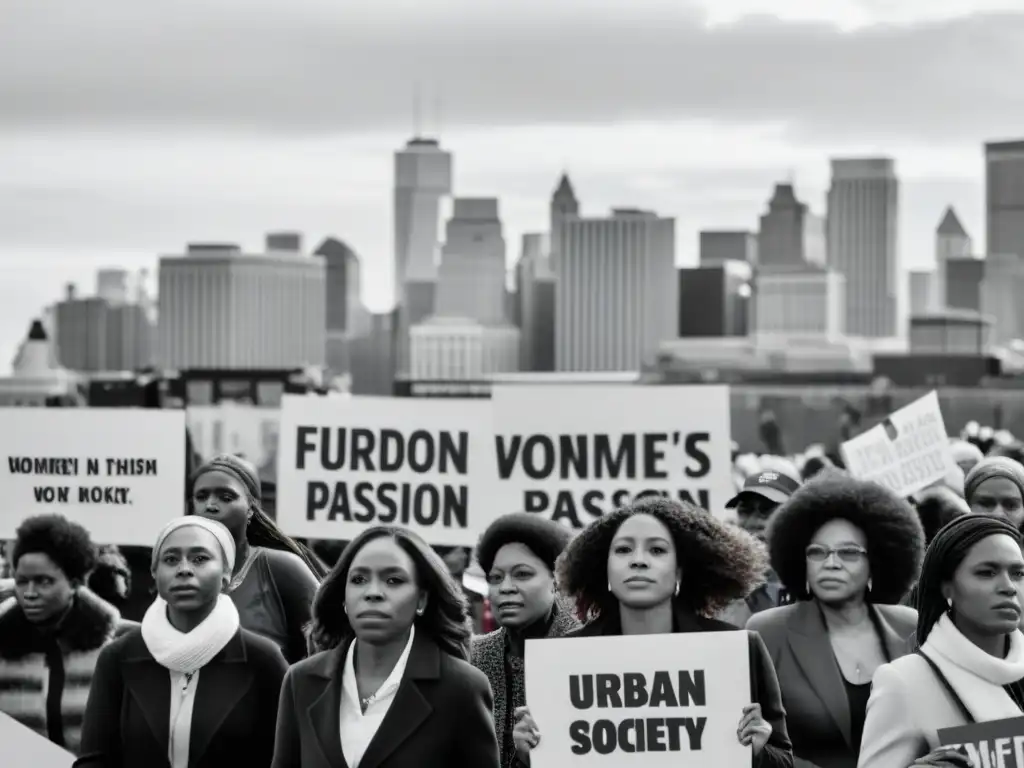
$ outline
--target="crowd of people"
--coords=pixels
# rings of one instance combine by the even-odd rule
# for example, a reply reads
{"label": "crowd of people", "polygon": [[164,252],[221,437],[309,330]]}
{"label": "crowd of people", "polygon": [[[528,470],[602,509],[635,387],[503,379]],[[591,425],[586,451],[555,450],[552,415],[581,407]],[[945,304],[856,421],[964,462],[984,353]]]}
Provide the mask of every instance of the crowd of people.
{"label": "crowd of people", "polygon": [[1024,445],[965,434],[952,445],[958,467],[945,480],[907,499],[845,473],[840,458],[812,451],[800,457],[735,457],[740,476],[729,523],[697,507],[659,497],[639,499],[575,532],[536,515],[515,511],[498,517],[480,536],[474,557],[485,578],[485,596],[467,589],[461,581],[471,557],[464,547],[432,548],[409,529],[371,526],[328,558],[283,533],[263,510],[257,470],[241,457],[219,456],[201,466],[189,480],[185,514],[170,520],[155,540],[147,562],[155,593],[137,622],[121,614],[134,577],[119,549],[95,544],[84,527],[55,513],[25,519],[3,554],[10,581],[0,581],[0,710],[70,753],[77,768],[212,768],[235,763],[252,768],[525,768],[548,727],[526,700],[525,647],[529,639],[746,631],[750,675],[748,704],[734,713],[737,742],[749,746],[754,768],[973,768],[967,752],[940,744],[942,728],[1024,715],[1024,555]]}

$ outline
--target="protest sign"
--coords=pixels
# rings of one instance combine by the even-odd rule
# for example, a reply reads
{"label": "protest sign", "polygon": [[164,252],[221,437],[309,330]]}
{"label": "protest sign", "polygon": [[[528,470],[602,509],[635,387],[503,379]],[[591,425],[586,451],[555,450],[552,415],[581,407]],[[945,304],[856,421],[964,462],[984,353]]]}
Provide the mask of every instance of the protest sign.
{"label": "protest sign", "polygon": [[1024,717],[1018,717],[937,730],[940,743],[946,746],[963,746],[976,768],[1024,768]]}
{"label": "protest sign", "polygon": [[325,539],[350,539],[369,526],[384,524],[400,525],[415,531],[433,545],[472,545],[498,510],[477,494],[487,489],[479,481],[494,472],[491,445],[490,405],[486,400],[472,401],[432,400],[378,397],[325,398],[287,395],[282,402],[278,456],[277,521],[289,535]]}
{"label": "protest sign", "polygon": [[11,762],[6,764],[13,766],[31,766],[31,768],[71,768],[75,758],[71,753],[66,751],[4,713],[0,712],[0,743],[4,753]]}
{"label": "protest sign", "polygon": [[899,496],[909,496],[941,480],[955,467],[937,393],[933,392],[892,413],[886,420],[860,435],[842,444],[841,451],[847,468],[855,477],[876,482],[888,487]]}
{"label": "protest sign", "polygon": [[542,736],[531,755],[531,768],[564,768],[613,765],[617,768],[699,768],[750,765],[750,748],[740,744],[736,735],[743,707],[751,702],[749,671],[749,642],[746,631],[528,640],[525,649],[525,700]]}
{"label": "protest sign", "polygon": [[584,527],[596,518],[642,496],[659,495],[696,504],[716,515],[724,515],[724,505],[734,492],[731,475],[731,450],[729,392],[726,386],[538,385],[534,386],[496,385],[493,392],[496,474],[491,498],[506,511],[517,510],[540,514],[576,528]]}
{"label": "protest sign", "polygon": [[112,544],[150,546],[168,520],[183,513],[185,500],[185,414],[181,410],[81,408],[55,409],[29,408],[0,408],[0,498],[5,499],[0,514],[0,538],[13,538],[15,529],[26,516],[57,512],[87,527],[95,541]]}

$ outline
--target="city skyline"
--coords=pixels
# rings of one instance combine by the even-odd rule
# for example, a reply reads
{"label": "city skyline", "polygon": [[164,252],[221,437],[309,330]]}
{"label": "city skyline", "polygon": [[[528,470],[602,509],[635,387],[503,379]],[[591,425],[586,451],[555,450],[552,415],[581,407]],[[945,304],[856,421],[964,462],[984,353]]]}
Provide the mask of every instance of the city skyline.
{"label": "city skyline", "polygon": [[[413,5],[383,17],[368,6],[355,15],[315,0],[283,4],[254,3],[244,18],[225,15],[223,3],[179,3],[172,13],[181,30],[161,13],[112,0],[88,9],[68,7],[63,23],[89,31],[68,39],[53,34],[53,11],[15,0],[0,40],[0,164],[6,169],[0,193],[0,366],[6,367],[33,317],[61,295],[64,281],[90,285],[98,266],[153,267],[159,255],[178,252],[188,240],[225,240],[253,247],[271,229],[300,229],[310,244],[332,234],[350,244],[363,261],[366,303],[378,311],[391,303],[391,156],[413,134],[412,95],[417,78],[423,87],[422,133],[437,134],[433,95],[441,93],[441,145],[456,156],[455,195],[499,197],[511,263],[523,232],[545,230],[550,195],[562,170],[569,171],[587,215],[602,215],[615,206],[647,207],[677,219],[677,264],[696,265],[699,229],[755,229],[775,184],[793,177],[799,199],[824,214],[830,157],[853,155],[893,156],[901,183],[900,266],[904,271],[933,264],[935,228],[948,204],[955,207],[980,252],[984,250],[983,142],[1015,137],[1024,118],[1020,101],[999,90],[1024,53],[1007,45],[1024,27],[1024,14],[985,14],[999,5],[944,3],[900,2],[900,26],[849,28],[850,22],[892,19],[877,1],[786,5],[786,18],[730,18],[728,14],[775,11],[777,3],[715,1],[713,17],[699,17],[700,5],[637,0],[611,11],[606,3],[575,26],[562,23],[581,8],[576,0],[487,9],[509,23],[496,25],[455,0],[431,3],[429,20]],[[134,56],[128,35],[152,45],[163,76],[145,84],[125,61]],[[546,93],[542,65],[577,77],[575,87]],[[624,55],[610,57],[590,40],[614,27]],[[359,81],[338,75],[362,55]],[[599,57],[615,60],[622,72],[610,80]],[[511,51],[516,67],[503,66],[508,56],[483,56],[484,49]],[[451,44],[451,32],[484,38]],[[525,35],[532,44],[529,56],[517,55]],[[771,58],[773,78],[757,62]],[[117,52],[99,58],[93,45]],[[103,35],[120,28],[119,43]],[[988,56],[967,54],[983,44]]]}

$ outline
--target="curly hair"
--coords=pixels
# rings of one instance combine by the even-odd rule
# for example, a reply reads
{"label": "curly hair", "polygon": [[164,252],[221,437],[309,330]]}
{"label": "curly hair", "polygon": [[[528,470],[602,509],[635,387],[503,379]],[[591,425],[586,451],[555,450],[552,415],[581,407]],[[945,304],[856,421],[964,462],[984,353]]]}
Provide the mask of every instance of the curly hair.
{"label": "curly hair", "polygon": [[678,561],[685,573],[674,605],[678,608],[711,618],[733,601],[745,597],[765,579],[768,563],[763,547],[755,538],[740,529],[719,521],[699,507],[658,496],[642,498],[594,521],[570,542],[556,563],[556,576],[559,589],[574,601],[577,615],[582,622],[607,616],[616,610],[618,600],[607,590],[607,560],[613,537],[625,520],[635,515],[649,515],[661,522],[670,533]]}
{"label": "curly hair", "polygon": [[397,526],[376,526],[365,530],[350,542],[318,590],[312,605],[312,621],[308,630],[312,648],[316,651],[329,650],[345,643],[354,633],[344,609],[348,573],[356,556],[367,543],[383,537],[390,537],[415,562],[417,586],[428,593],[428,599],[423,615],[416,619],[417,631],[425,633],[435,641],[442,650],[458,658],[469,661],[470,631],[467,602],[460,586],[453,578],[441,557],[415,533]]}
{"label": "curly hair", "polygon": [[766,531],[772,567],[791,596],[803,600],[809,599],[805,550],[816,532],[825,524],[835,519],[846,520],[863,531],[866,539],[872,584],[870,601],[881,604],[899,604],[917,577],[924,552],[924,534],[918,514],[907,502],[882,485],[854,478],[846,474],[826,469],[799,489],[772,514]]}
{"label": "curly hair", "polygon": [[574,535],[572,530],[550,519],[530,513],[521,512],[502,515],[495,519],[482,534],[477,545],[476,554],[477,560],[486,575],[491,569],[496,555],[503,546],[510,543],[519,543],[524,545],[553,571],[557,559]]}
{"label": "curly hair", "polygon": [[97,550],[88,531],[81,525],[55,513],[26,518],[16,530],[11,564],[15,569],[21,557],[27,554],[46,554],[70,581],[82,582],[95,567],[98,559]]}

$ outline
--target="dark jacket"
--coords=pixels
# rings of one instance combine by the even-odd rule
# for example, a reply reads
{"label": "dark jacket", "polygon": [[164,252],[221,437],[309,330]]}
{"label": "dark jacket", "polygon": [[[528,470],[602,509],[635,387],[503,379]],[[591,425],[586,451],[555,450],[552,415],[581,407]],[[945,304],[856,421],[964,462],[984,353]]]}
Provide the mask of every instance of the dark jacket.
{"label": "dark jacket", "polygon": [[[404,675],[392,705],[361,760],[358,768],[499,768],[499,753],[491,715],[492,697],[486,676],[467,662],[442,651],[426,633],[416,633]],[[347,768],[340,741],[340,712],[343,670],[350,640],[336,648],[313,655],[292,667],[285,678],[281,697],[272,768]]]}
{"label": "dark jacket", "polygon": [[[190,737],[190,768],[222,768],[228,764],[256,768],[270,766],[280,688],[287,666],[278,648],[270,641],[242,628],[217,656],[199,672]],[[171,683],[169,671],[154,660],[138,629],[107,646],[100,655],[87,705],[80,756],[73,768],[168,768]]]}
{"label": "dark jacket", "polygon": [[54,632],[42,633],[28,620],[13,597],[0,604],[0,710],[73,754],[78,754],[86,702],[101,650],[116,638],[138,626],[121,618],[117,610],[85,587],[77,590],[73,604]]}
{"label": "dark jacket", "polygon": [[[787,731],[786,716],[776,673],[764,642],[756,632],[748,631],[751,702],[760,704],[763,718],[772,726],[772,733],[763,750],[751,763],[756,768],[793,768],[792,746]],[[738,631],[735,626],[718,620],[681,612],[676,612],[674,631],[678,633],[699,632]],[[618,636],[622,633],[618,615],[607,617],[601,617],[573,632],[568,633],[566,637]],[[737,712],[736,719],[738,725],[741,714]]]}
{"label": "dark jacket", "polygon": [[[856,768],[859,753],[852,744],[850,707],[844,684],[821,613],[814,601],[801,602],[759,613],[750,619],[746,627],[761,635],[772,659],[778,676],[797,768]],[[911,650],[907,638],[915,632],[917,612],[904,606],[879,605],[872,607],[880,637],[890,661],[907,654]]]}
{"label": "dark jacket", "polygon": [[[514,723],[514,710],[525,704],[524,659],[510,655],[508,632],[504,627],[493,632],[473,638],[471,650],[473,665],[486,674],[494,697],[493,718],[502,754],[502,768],[507,768],[514,764],[515,749],[511,734]],[[528,629],[524,634],[528,637],[560,637],[579,627],[579,623],[570,612],[569,607],[556,599],[549,620],[532,632]]]}

